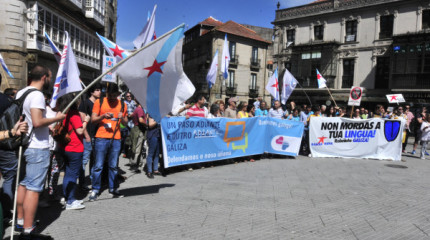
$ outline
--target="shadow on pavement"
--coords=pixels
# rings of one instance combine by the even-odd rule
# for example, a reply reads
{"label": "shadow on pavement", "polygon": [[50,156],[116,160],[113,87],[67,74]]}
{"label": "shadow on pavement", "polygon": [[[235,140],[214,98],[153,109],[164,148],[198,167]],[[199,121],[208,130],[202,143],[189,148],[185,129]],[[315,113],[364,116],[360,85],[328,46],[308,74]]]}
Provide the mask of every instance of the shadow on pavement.
{"label": "shadow on pavement", "polygon": [[121,189],[120,191],[122,195],[123,193],[125,197],[136,196],[141,195],[158,193],[161,188],[172,187],[176,185],[174,184],[158,184],[160,185],[156,185],[137,187],[133,188]]}

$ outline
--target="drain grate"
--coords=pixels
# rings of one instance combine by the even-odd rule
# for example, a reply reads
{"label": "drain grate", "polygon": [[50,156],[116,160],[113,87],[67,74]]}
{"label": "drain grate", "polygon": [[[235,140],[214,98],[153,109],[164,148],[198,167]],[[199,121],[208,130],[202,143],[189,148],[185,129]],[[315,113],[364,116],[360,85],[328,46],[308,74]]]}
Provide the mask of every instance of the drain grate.
{"label": "drain grate", "polygon": [[407,166],[394,164],[385,164],[385,166],[395,168],[399,168],[404,169],[409,168]]}

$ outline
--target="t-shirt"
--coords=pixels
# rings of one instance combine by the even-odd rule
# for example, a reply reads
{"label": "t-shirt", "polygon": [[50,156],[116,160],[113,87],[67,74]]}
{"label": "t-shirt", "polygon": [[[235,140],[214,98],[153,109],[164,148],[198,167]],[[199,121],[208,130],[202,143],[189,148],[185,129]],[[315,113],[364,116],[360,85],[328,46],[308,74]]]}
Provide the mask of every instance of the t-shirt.
{"label": "t-shirt", "polygon": [[232,108],[227,108],[225,111],[225,116],[223,117],[229,118],[236,119],[237,115],[236,117],[236,110],[230,109]]}
{"label": "t-shirt", "polygon": [[139,126],[140,130],[144,131],[145,129],[142,124],[139,123],[139,118],[143,118],[144,121],[146,121],[146,116],[144,110],[140,107],[136,107],[133,113],[133,117],[132,119],[134,126]]}
{"label": "t-shirt", "polygon": [[76,133],[76,129],[83,127],[81,118],[79,112],[76,110],[69,110],[66,117],[63,121],[63,125],[65,125],[68,120],[67,130],[70,134],[71,141],[64,147],[65,151],[70,152],[83,152],[84,150],[83,139],[83,135],[79,135]]}
{"label": "t-shirt", "polygon": [[255,115],[256,117],[265,116],[269,115],[268,114],[268,111],[266,110],[261,110],[259,107],[257,110],[256,108]]}
{"label": "t-shirt", "polygon": [[[85,114],[90,116],[92,115],[92,111],[94,104],[90,99],[84,99],[86,100],[82,101],[79,107],[79,112],[85,113]],[[97,128],[97,126],[96,124],[92,124],[91,121],[89,121],[86,128],[88,133],[91,138],[94,138]]]}
{"label": "t-shirt", "polygon": [[0,115],[3,114],[4,111],[11,105],[11,101],[9,97],[6,95],[2,93],[0,93]]}
{"label": "t-shirt", "polygon": [[[27,96],[24,102],[23,107],[23,112],[26,117],[25,119],[28,123],[28,127],[29,127],[27,135],[30,135],[32,131],[32,133],[28,147],[28,148],[32,148],[43,149],[49,148],[49,130],[48,126],[40,127],[33,130],[33,126],[30,109],[42,109],[42,117],[46,119],[46,105],[44,96],[42,92],[38,91],[33,91]],[[36,88],[29,86],[17,92],[16,98],[18,99],[25,92],[29,89]]]}
{"label": "t-shirt", "polygon": [[268,116],[271,117],[279,119],[282,119],[284,115],[284,110],[283,112],[282,108],[274,109],[273,108],[269,110],[269,112]]}
{"label": "t-shirt", "polygon": [[[97,132],[95,136],[97,138],[105,138],[109,139],[113,137],[114,130],[116,130],[114,139],[120,140],[121,138],[119,126],[118,125],[118,129],[116,129],[118,121],[118,115],[121,110],[121,101],[117,99],[117,102],[112,105],[110,105],[107,98],[104,98],[102,106],[100,108],[100,101],[99,99],[94,102],[92,113],[96,113],[99,117],[100,116],[106,113],[113,113],[113,118],[109,119],[103,119],[99,122],[99,126]],[[126,104],[124,104],[123,116],[126,116],[127,108]]]}
{"label": "t-shirt", "polygon": [[206,113],[205,109],[203,108],[199,108],[197,104],[195,104],[195,105],[188,109],[187,114],[187,116],[192,117],[203,117],[203,118],[207,116]]}

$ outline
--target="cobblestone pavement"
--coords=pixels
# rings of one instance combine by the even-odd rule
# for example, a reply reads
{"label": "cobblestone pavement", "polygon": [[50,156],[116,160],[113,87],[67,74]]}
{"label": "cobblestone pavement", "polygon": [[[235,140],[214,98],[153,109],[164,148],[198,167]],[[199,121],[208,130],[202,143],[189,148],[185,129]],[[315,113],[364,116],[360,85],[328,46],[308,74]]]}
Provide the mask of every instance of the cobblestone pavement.
{"label": "cobblestone pavement", "polygon": [[49,234],[57,239],[257,239],[428,239],[430,232],[430,183],[430,156],[425,160],[418,159],[418,155],[404,154],[404,162],[398,162],[356,159],[310,158],[301,156],[296,158],[276,159],[265,159],[258,161],[224,165],[191,171],[176,172],[165,177],[157,176],[153,179],[149,179],[143,174],[133,174],[123,165],[129,161],[121,158],[120,164],[128,179],[120,186],[125,197],[120,199],[111,199],[105,190],[97,202],[85,202],[86,208],[82,210],[62,210],[59,204],[48,208],[39,208],[40,228],[44,234]]}

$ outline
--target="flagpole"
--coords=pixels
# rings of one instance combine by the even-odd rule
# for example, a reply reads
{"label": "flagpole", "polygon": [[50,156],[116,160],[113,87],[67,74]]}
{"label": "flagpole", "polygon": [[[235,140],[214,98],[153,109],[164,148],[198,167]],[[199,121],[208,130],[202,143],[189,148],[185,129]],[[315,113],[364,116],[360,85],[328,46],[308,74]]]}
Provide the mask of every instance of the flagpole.
{"label": "flagpole", "polygon": [[89,84],[77,95],[75,97],[67,106],[63,111],[64,115],[72,105],[85,93],[93,86],[99,81],[107,74],[112,71],[116,69],[126,61],[143,50],[151,46],[160,40],[169,35],[173,32],[180,28],[185,26],[184,22],[183,24],[182,24],[166,33],[155,40],[149,43],[143,47],[137,50],[126,58],[122,59],[122,60],[107,71],[103,73]]}
{"label": "flagpole", "polygon": [[335,100],[334,99],[328,87],[327,88],[327,89],[331,97],[334,102],[335,106],[338,107]]}
{"label": "flagpole", "polygon": [[312,103],[309,97],[303,87],[302,87],[298,81],[297,82],[297,83],[301,88],[305,94],[310,103],[311,107],[312,105]]}

